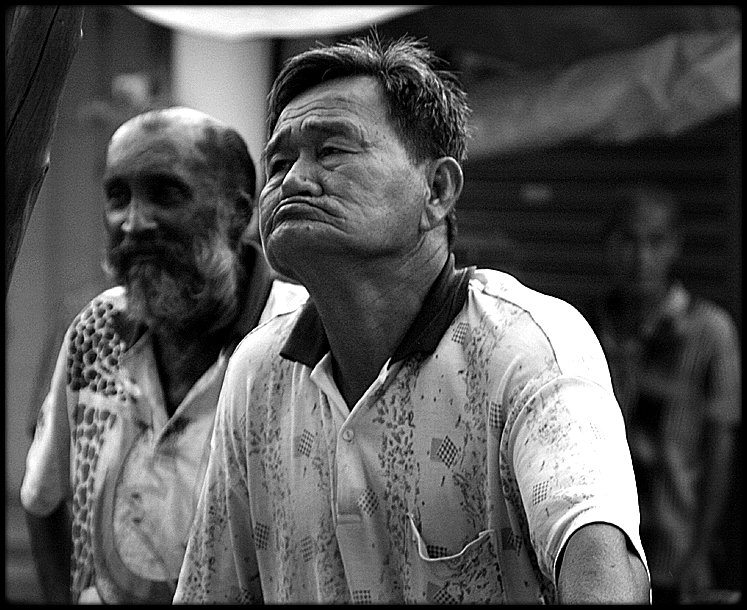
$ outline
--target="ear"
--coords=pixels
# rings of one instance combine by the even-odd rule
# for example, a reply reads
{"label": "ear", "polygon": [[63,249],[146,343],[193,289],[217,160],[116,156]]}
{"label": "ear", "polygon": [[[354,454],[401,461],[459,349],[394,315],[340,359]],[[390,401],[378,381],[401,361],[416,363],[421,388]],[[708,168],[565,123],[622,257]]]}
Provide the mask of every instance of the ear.
{"label": "ear", "polygon": [[243,224],[242,235],[242,240],[248,239],[259,243],[258,212],[255,200],[251,195],[243,191],[239,191],[235,198],[234,206],[238,213],[237,218],[240,218]]}
{"label": "ear", "polygon": [[421,217],[421,229],[425,231],[430,230],[444,222],[446,217],[459,199],[463,185],[463,174],[460,164],[452,157],[446,156],[431,162],[428,169],[429,193]]}

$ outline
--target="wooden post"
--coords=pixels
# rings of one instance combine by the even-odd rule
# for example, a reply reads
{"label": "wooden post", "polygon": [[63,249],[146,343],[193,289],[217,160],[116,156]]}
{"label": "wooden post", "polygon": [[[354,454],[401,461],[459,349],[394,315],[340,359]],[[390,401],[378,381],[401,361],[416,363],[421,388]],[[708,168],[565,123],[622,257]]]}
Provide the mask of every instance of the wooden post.
{"label": "wooden post", "polygon": [[6,199],[5,283],[7,296],[14,267],[32,211],[49,166],[51,144],[54,133],[60,100],[68,72],[81,40],[84,6],[17,5],[15,9],[5,60],[6,98],[5,124],[6,138]]}

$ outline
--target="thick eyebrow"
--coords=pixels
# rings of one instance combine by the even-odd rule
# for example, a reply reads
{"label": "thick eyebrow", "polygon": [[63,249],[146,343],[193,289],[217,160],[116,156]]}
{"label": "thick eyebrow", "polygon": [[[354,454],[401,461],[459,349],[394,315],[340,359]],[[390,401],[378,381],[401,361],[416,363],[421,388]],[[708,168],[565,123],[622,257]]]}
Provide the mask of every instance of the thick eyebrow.
{"label": "thick eyebrow", "polygon": [[[368,144],[368,140],[365,136],[363,130],[354,122],[345,118],[331,118],[309,117],[302,121],[300,128],[300,134],[318,137],[341,136],[355,141],[364,146]],[[291,137],[291,131],[293,127],[289,125],[281,128],[274,133],[267,143],[262,153],[261,158],[263,162],[286,143]]]}

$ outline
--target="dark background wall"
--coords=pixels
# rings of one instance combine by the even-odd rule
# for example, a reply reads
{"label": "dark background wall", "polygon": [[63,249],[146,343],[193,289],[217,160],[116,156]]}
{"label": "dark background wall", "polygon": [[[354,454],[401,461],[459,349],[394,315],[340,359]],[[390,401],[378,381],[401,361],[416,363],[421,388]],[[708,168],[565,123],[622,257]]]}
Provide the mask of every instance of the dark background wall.
{"label": "dark background wall", "polygon": [[608,286],[608,277],[603,264],[601,230],[607,214],[609,195],[616,186],[646,179],[656,179],[668,185],[682,200],[685,229],[684,252],[676,271],[692,290],[717,302],[731,312],[741,329],[741,112],[731,112],[674,138],[653,138],[623,146],[601,146],[581,143],[467,163],[465,170],[465,189],[458,205],[459,234],[456,252],[461,263],[493,266],[509,270],[537,289],[559,296],[580,307]]}

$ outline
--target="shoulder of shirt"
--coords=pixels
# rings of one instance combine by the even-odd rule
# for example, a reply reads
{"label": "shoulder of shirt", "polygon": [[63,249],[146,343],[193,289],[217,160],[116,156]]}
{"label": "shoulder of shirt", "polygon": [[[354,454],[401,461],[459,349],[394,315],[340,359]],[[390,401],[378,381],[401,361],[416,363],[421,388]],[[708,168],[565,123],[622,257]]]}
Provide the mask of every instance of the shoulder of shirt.
{"label": "shoulder of shirt", "polygon": [[725,338],[728,336],[736,336],[738,333],[735,321],[727,309],[716,302],[705,297],[694,295],[682,286],[678,286],[677,289],[684,299],[685,305],[684,310],[685,316],[693,320],[697,320],[697,324],[702,325],[703,329],[714,337],[721,338]]}
{"label": "shoulder of shirt", "polygon": [[[539,333],[556,349],[576,349],[583,345],[590,349],[597,340],[588,321],[574,305],[564,300],[529,287],[510,274],[501,271],[488,269],[475,269],[470,282],[470,288],[477,303],[477,307],[483,308],[488,317],[497,316],[496,323],[502,323],[504,306],[511,307],[527,316]],[[486,304],[486,297],[493,300],[494,304]]]}
{"label": "shoulder of shirt", "polygon": [[470,283],[470,289],[483,294],[512,304],[531,313],[535,311],[548,309],[558,312],[566,312],[570,314],[578,314],[576,307],[564,300],[546,293],[543,293],[524,284],[515,277],[505,272],[493,269],[484,269],[476,268],[473,273]]}
{"label": "shoulder of shirt", "polygon": [[[496,270],[475,269],[470,287],[473,293],[469,298],[475,300],[479,313],[499,325],[502,333],[512,328],[521,334],[516,345],[523,346],[522,350],[531,357],[543,353],[542,349],[549,348],[561,374],[590,379],[612,393],[608,367],[599,341],[591,326],[579,309],[569,302],[526,286],[512,275]],[[517,314],[526,322],[522,325],[512,324],[507,326],[506,321]],[[491,303],[485,301],[486,295],[495,302]]]}
{"label": "shoulder of shirt", "polygon": [[79,310],[72,323],[72,327],[81,319],[87,317],[91,311],[96,309],[102,306],[106,306],[108,310],[115,311],[122,311],[126,310],[126,293],[123,286],[114,286],[103,291],[89,301]]}
{"label": "shoulder of shirt", "polygon": [[105,290],[89,301],[74,318],[69,326],[69,330],[67,334],[68,340],[72,341],[76,335],[82,332],[90,334],[96,328],[109,329],[117,335],[117,340],[122,339],[129,343],[135,340],[138,335],[142,330],[135,322],[128,320],[126,316],[122,315],[127,309],[127,300],[125,288],[121,286],[115,286]]}
{"label": "shoulder of shirt", "polygon": [[88,307],[102,303],[111,303],[120,310],[126,307],[126,292],[124,286],[114,286],[104,290],[92,299],[87,305]]}

